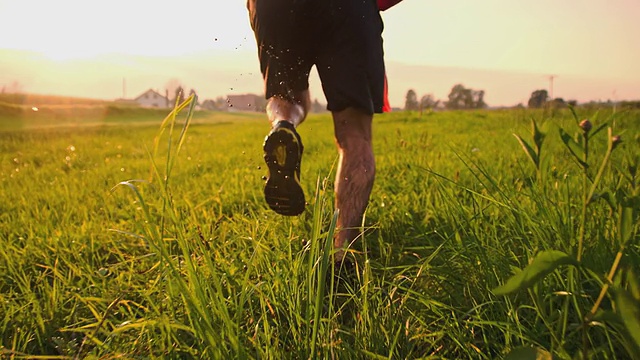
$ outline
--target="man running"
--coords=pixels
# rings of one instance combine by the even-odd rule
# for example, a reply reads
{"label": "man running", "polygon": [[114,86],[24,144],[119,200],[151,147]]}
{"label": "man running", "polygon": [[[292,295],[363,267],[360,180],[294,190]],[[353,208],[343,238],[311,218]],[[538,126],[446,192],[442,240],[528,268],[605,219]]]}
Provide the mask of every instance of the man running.
{"label": "man running", "polygon": [[310,108],[310,101],[308,77],[312,66],[316,66],[328,104],[327,108],[332,114],[339,159],[335,184],[335,206],[339,211],[337,227],[334,243],[338,251],[335,258],[340,262],[344,254],[343,247],[357,238],[375,177],[375,164],[372,146],[372,121],[374,113],[381,113],[385,104],[385,72],[382,41],[383,24],[379,13],[401,0],[339,0],[247,0],[250,22],[256,38],[261,69],[265,84],[265,95],[268,100],[267,114],[273,128],[264,141],[264,157],[269,173],[264,192],[269,207],[281,215],[296,216],[304,211],[305,199],[300,183],[300,164],[304,147],[296,129],[304,120]]}

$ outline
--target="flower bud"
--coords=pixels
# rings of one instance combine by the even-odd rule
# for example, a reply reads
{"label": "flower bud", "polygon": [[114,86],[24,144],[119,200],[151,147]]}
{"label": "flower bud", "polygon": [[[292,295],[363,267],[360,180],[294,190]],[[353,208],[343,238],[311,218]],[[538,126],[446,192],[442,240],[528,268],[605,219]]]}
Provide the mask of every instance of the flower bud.
{"label": "flower bud", "polygon": [[621,137],[618,135],[616,135],[611,137],[612,147],[612,149],[616,149],[614,148],[622,142],[622,141]]}
{"label": "flower bud", "polygon": [[586,133],[588,133],[592,128],[592,123],[587,119],[585,119],[580,122],[579,127]]}

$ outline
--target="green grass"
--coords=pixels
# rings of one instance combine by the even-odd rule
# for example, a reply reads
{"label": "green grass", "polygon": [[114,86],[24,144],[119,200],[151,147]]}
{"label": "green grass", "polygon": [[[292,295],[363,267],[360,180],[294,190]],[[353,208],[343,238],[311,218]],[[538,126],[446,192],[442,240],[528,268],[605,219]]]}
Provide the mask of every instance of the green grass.
{"label": "green grass", "polygon": [[[25,94],[0,94],[0,133],[4,133],[20,131],[36,131],[45,129],[60,128],[68,129],[73,128],[82,130],[88,127],[116,126],[125,124],[129,126],[146,126],[159,123],[168,113],[167,109],[147,108],[100,100],[57,96]],[[207,111],[194,111],[192,123],[218,123],[244,119],[256,119],[260,114],[248,114]]]}
{"label": "green grass", "polygon": [[[7,129],[0,133],[0,350],[5,357],[35,355],[68,357],[269,358],[397,358],[496,359],[523,345],[549,350],[557,358],[571,358],[586,348],[576,311],[593,303],[618,250],[614,242],[615,218],[602,200],[589,208],[583,261],[596,276],[580,272],[580,294],[564,295],[573,285],[565,270],[558,269],[529,289],[507,296],[496,296],[491,292],[543,250],[575,251],[581,207],[582,173],[560,140],[558,128],[579,131],[568,111],[559,111],[552,119],[540,112],[511,110],[417,114],[400,112],[376,117],[374,130],[377,176],[361,239],[353,246],[358,269],[345,280],[333,283],[330,263],[333,216],[333,173],[337,159],[329,115],[311,116],[299,130],[306,146],[301,179],[310,204],[299,218],[283,218],[268,210],[262,196],[264,167],[260,145],[269,127],[261,115],[227,114],[194,115],[186,132],[182,132],[186,117],[180,114],[174,128],[166,124],[155,154],[154,145],[164,113],[152,122],[145,115],[113,116],[109,127],[79,119],[82,126],[41,129]],[[640,111],[619,113],[609,124],[624,138],[603,178],[601,188],[634,190],[620,175],[639,154]],[[622,324],[601,321],[587,330],[587,349],[593,358],[633,358],[636,348]],[[528,135],[533,116],[547,136],[542,152],[548,165],[541,180],[513,134]],[[620,266],[639,274],[638,224]],[[590,143],[594,161],[603,158],[608,143],[603,135]],[[613,299],[608,295],[601,308],[611,311]],[[577,110],[582,117],[594,117],[594,113]],[[603,110],[595,124],[609,117]],[[578,306],[564,307],[567,297]]]}

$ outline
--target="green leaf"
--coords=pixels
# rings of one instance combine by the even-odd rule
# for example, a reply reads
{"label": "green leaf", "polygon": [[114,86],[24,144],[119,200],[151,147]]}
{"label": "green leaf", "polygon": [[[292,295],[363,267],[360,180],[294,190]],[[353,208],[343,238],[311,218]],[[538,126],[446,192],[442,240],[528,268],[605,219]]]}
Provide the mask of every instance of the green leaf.
{"label": "green leaf", "polygon": [[620,244],[624,246],[628,242],[632,235],[635,223],[634,225],[634,220],[633,222],[634,215],[633,207],[623,206],[620,209],[620,224],[619,228]]}
{"label": "green leaf", "polygon": [[496,295],[505,295],[522,289],[526,289],[553,271],[561,265],[578,265],[577,261],[571,256],[563,252],[554,250],[540,252],[534,259],[533,262],[520,272],[513,276],[503,285],[491,290]]}
{"label": "green leaf", "polygon": [[584,167],[588,167],[588,165],[583,161],[584,157],[584,149],[566,132],[562,129],[560,129],[560,135],[563,142],[570,152],[580,164]]}
{"label": "green leaf", "polygon": [[524,346],[513,349],[510,353],[505,356],[504,360],[552,360],[552,356],[551,353],[543,349],[535,347],[526,347]]}
{"label": "green leaf", "polygon": [[580,121],[578,116],[573,106],[569,106],[569,108],[572,114],[574,119],[576,122],[577,125]]}
{"label": "green leaf", "polygon": [[627,279],[630,293],[633,297],[635,300],[640,302],[640,285],[637,278],[633,269],[629,268],[627,271]]}
{"label": "green leaf", "polygon": [[540,131],[534,119],[532,119],[532,133],[533,139],[537,149],[538,155],[540,152],[540,150],[545,137],[545,134]]}
{"label": "green leaf", "polygon": [[607,127],[608,123],[604,122],[606,123],[604,123],[600,125],[595,129],[590,132],[589,137],[590,138],[591,138],[601,131],[605,128]]}
{"label": "green leaf", "polygon": [[525,152],[529,157],[536,167],[536,170],[539,166],[539,160],[538,156],[532,147],[524,140],[519,136],[517,134],[513,134],[519,142]]}
{"label": "green leaf", "polygon": [[636,345],[640,347],[640,304],[633,296],[623,289],[620,289],[615,292],[615,303],[621,318],[626,328],[633,339]]}
{"label": "green leaf", "polygon": [[610,190],[606,190],[604,193],[600,194],[600,198],[604,199],[612,210],[616,210],[617,208],[617,200]]}
{"label": "green leaf", "polygon": [[593,321],[605,323],[610,324],[616,324],[621,325],[622,321],[618,315],[614,312],[610,310],[603,310],[599,309],[596,313],[591,320]]}
{"label": "green leaf", "polygon": [[631,178],[634,179],[636,176],[638,168],[639,161],[640,159],[640,155],[634,155],[628,154],[625,158],[627,165],[627,169]]}

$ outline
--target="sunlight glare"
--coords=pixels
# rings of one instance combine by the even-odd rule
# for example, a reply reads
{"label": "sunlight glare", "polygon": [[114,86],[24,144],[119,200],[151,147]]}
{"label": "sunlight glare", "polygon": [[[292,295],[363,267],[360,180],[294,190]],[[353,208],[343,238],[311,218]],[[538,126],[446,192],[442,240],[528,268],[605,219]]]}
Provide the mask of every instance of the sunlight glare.
{"label": "sunlight glare", "polygon": [[[92,2],[73,0],[59,0],[51,3],[32,0],[25,0],[2,4],[4,14],[20,14],[20,16],[0,16],[0,32],[13,34],[0,40],[0,48],[19,49],[40,52],[51,60],[62,61],[95,57],[99,55],[116,53],[149,56],[159,56],[180,55],[209,50],[244,50],[254,42],[248,23],[246,8],[242,2],[185,0],[177,7],[175,2],[142,0],[136,1],[115,0],[97,5]],[[37,24],[37,28],[28,28],[29,24]],[[29,14],[27,23],[24,14]]]}

